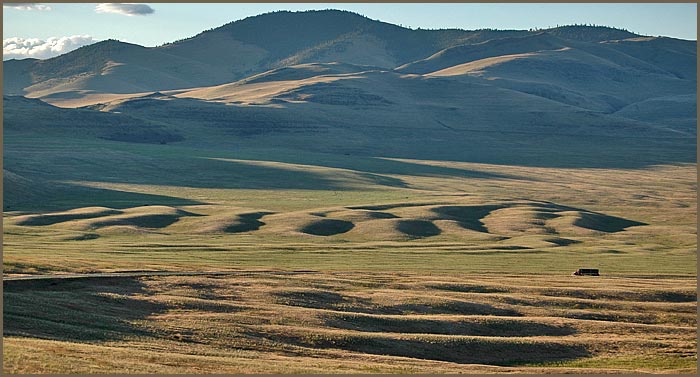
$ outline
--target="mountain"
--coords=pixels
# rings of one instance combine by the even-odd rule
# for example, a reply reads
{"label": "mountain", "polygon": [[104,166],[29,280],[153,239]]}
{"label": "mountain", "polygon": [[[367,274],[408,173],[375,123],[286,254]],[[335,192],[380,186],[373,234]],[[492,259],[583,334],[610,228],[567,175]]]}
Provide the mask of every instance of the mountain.
{"label": "mountain", "polygon": [[[182,56],[192,56],[191,49],[198,45],[217,44],[217,51],[209,53],[221,54],[216,58],[237,54],[238,49],[247,48],[254,51],[247,62],[254,69],[246,72],[242,68],[237,72],[248,74],[269,68],[313,62],[327,62],[340,61],[351,64],[374,65],[390,68],[427,56],[440,49],[468,41],[478,41],[489,39],[493,36],[520,32],[479,31],[475,32],[460,30],[413,30],[368,18],[352,12],[334,10],[294,12],[284,11],[269,13],[236,21],[202,33],[192,38],[160,47],[171,54]],[[203,61],[211,61],[214,56],[207,54]]]}
{"label": "mountain", "polygon": [[[81,136],[123,141],[178,142],[182,145],[229,148],[242,145],[263,148],[286,148],[355,155],[509,163],[558,164],[550,155],[573,153],[597,167],[596,155],[581,157],[589,151],[621,147],[605,163],[617,163],[628,148],[663,148],[665,152],[629,160],[631,165],[694,160],[689,145],[694,143],[696,118],[697,54],[695,42],[662,37],[644,37],[621,29],[587,26],[566,26],[543,30],[412,30],[343,11],[271,12],[230,23],[187,39],[152,48],[110,40],[90,45],[48,60],[12,60],[5,63],[5,90],[43,101],[6,97],[5,133],[60,131],[63,138],[81,126],[90,131]],[[543,146],[552,153],[541,156]]]}
{"label": "mountain", "polygon": [[[211,66],[192,59],[166,54],[158,50],[113,40],[108,40],[91,45],[82,47],[69,53],[48,60],[20,61],[9,61],[4,63],[7,70],[3,76],[8,85],[9,93],[17,92],[22,83],[27,81],[27,75],[31,78],[31,85],[23,87],[23,91],[35,98],[57,93],[79,93],[83,91],[106,93],[136,93],[155,89],[170,89],[195,86],[215,82],[226,73]],[[20,69],[28,73],[21,77],[13,74]]]}
{"label": "mountain", "polygon": [[[42,97],[59,93],[69,93],[73,96],[85,96],[96,93],[134,93],[215,85],[233,81],[274,68],[307,63],[341,62],[351,64],[376,66],[389,69],[423,59],[450,47],[478,44],[482,42],[530,35],[538,32],[517,30],[414,30],[371,19],[347,11],[328,10],[299,12],[280,11],[247,18],[206,31],[187,39],[152,48],[110,40],[89,45],[55,58],[44,60],[12,60],[5,62],[5,94]],[[589,40],[604,39],[604,37],[638,37],[631,33],[604,28],[581,31],[578,27],[547,30],[553,35]]]}
{"label": "mountain", "polygon": [[[468,40],[480,40],[508,32],[471,32],[460,30],[412,30],[370,19],[350,12],[329,10],[302,12],[275,12],[239,20],[202,33],[194,37],[157,47],[151,48],[110,40],[89,45],[55,58],[44,60],[21,61],[13,60],[5,62],[5,94],[24,94],[34,97],[41,97],[59,92],[135,93],[145,91],[194,87],[224,83],[273,68],[302,63],[342,61],[349,64],[376,65],[388,68],[427,56],[440,49]],[[18,71],[27,73],[18,76]]]}

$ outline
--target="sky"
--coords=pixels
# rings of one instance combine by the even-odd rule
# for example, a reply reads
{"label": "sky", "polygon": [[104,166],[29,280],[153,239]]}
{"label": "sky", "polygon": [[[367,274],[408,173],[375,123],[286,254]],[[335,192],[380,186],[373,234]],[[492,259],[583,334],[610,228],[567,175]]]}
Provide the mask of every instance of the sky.
{"label": "sky", "polygon": [[594,24],[623,28],[638,34],[696,40],[697,30],[697,3],[600,3],[540,4],[532,3],[512,4],[484,3],[440,4],[322,3],[318,4],[280,3],[239,3],[235,4],[197,3],[186,4],[148,3],[95,3],[91,4],[31,3],[14,4],[3,3],[3,60],[14,58],[46,58],[62,54],[84,45],[111,38],[150,47],[193,36],[205,30],[247,17],[277,10],[341,9],[356,12],[371,18],[407,27],[428,29],[455,28],[470,30],[483,28],[510,29],[546,28],[570,24]]}

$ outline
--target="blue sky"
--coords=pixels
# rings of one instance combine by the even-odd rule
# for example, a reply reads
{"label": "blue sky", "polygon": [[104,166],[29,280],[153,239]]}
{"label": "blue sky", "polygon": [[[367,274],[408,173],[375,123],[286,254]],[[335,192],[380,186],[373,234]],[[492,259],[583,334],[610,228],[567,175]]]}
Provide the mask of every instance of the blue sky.
{"label": "blue sky", "polygon": [[[17,8],[3,5],[3,48],[5,60],[10,52],[21,55],[38,51],[41,58],[62,53],[86,43],[111,38],[147,46],[154,46],[195,35],[202,31],[239,19],[275,10],[342,9],[353,11],[372,18],[413,28],[450,28],[477,29],[481,28],[514,29],[544,28],[575,23],[596,24],[624,28],[637,33],[656,36],[660,35],[695,40],[697,33],[697,3],[621,4],[496,4],[356,4],[334,3],[312,4],[182,4],[144,3],[141,8],[127,8],[117,5],[75,4],[35,4]],[[39,46],[44,50],[36,50],[33,46]]]}

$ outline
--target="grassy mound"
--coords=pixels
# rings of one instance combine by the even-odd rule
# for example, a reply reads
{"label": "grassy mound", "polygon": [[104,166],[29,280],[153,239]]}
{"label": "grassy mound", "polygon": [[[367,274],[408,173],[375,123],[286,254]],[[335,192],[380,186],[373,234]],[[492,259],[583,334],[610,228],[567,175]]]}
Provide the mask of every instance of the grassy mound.
{"label": "grassy mound", "polygon": [[62,229],[92,230],[110,227],[122,227],[156,229],[164,228],[178,221],[181,217],[198,215],[168,206],[143,206],[117,210],[101,207],[87,207],[65,212],[44,214],[45,215],[30,215],[18,217],[17,225],[50,225],[59,224]]}
{"label": "grassy mound", "polygon": [[518,206],[520,205],[495,210],[482,220],[488,230],[493,233],[510,236],[514,236],[526,234],[544,234],[553,233],[553,230],[545,227],[546,220],[558,217],[558,215],[550,210],[544,208],[533,206]]}
{"label": "grassy mound", "polygon": [[86,207],[64,212],[35,215],[28,215],[16,217],[15,222],[16,225],[30,226],[44,226],[71,221],[85,219],[96,218],[111,215],[121,214],[122,211],[112,209],[103,207]]}
{"label": "grassy mound", "polygon": [[[583,280],[569,275],[457,274],[331,272],[253,271],[237,271],[226,275],[123,277],[4,281],[5,338],[12,348],[19,338],[36,348],[19,359],[16,352],[7,358],[13,370],[20,370],[29,356],[33,369],[70,370],[65,364],[38,364],[37,354],[58,357],[88,344],[103,355],[81,349],[75,360],[91,355],[90,362],[114,362],[114,351],[131,350],[132,371],[154,363],[156,355],[143,355],[153,349],[169,351],[166,355],[190,354],[195,346],[202,367],[224,362],[236,363],[251,361],[249,373],[278,362],[279,354],[292,356],[284,360],[303,358],[300,365],[278,365],[276,371],[356,371],[417,372],[439,369],[443,373],[486,371],[518,373],[588,373],[693,371],[696,360],[696,307],[691,300],[696,284],[693,278],[646,278],[604,277]],[[187,366],[193,359],[169,359],[155,365]],[[322,363],[316,370],[306,370],[304,364]],[[110,369],[127,369],[121,364],[108,364]]]}

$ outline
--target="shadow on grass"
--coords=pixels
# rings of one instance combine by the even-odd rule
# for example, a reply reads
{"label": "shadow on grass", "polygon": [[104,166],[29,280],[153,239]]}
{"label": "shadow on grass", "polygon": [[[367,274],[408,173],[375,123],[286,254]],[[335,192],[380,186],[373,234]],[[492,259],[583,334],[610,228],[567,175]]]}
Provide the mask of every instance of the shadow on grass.
{"label": "shadow on grass", "polygon": [[129,218],[111,219],[96,222],[92,224],[93,227],[98,228],[112,226],[132,226],[155,229],[164,228],[178,221],[182,216],[178,215],[164,214],[154,214],[152,215],[148,215],[134,216]]}
{"label": "shadow on grass", "polygon": [[378,304],[367,298],[343,295],[336,292],[323,290],[290,290],[273,293],[274,302],[283,305],[294,306],[317,309],[327,309],[353,313],[402,315],[407,314],[447,314],[470,315],[513,316],[523,316],[520,312],[512,309],[495,307],[488,304],[456,300],[436,302],[414,303],[399,303],[387,305]]}
{"label": "shadow on grass", "polygon": [[423,220],[399,220],[396,226],[397,230],[411,237],[415,238],[419,238],[435,236],[440,234],[441,230],[435,225],[432,222]]}
{"label": "shadow on grass", "polygon": [[[121,209],[148,205],[181,206],[206,204],[202,202],[170,196],[138,193],[119,190],[88,187],[75,184],[58,184],[51,182],[42,182],[48,186],[52,186],[51,192],[42,198],[27,197],[27,199],[14,199],[3,203],[4,211],[63,211],[72,209],[97,205],[112,208]],[[52,218],[54,223],[64,221],[60,218]],[[81,218],[99,217],[88,214]]]}
{"label": "shadow on grass", "polygon": [[322,236],[328,236],[345,233],[353,229],[355,225],[351,222],[342,220],[330,219],[322,219],[307,225],[300,229],[300,232],[313,235]]}
{"label": "shadow on grass", "polygon": [[143,284],[136,278],[83,278],[81,279],[58,279],[27,281],[5,281],[3,296],[4,335],[21,336],[67,341],[96,342],[153,335],[150,331],[134,323],[167,309],[165,305],[134,297],[145,292]]}
{"label": "shadow on grass", "polygon": [[564,336],[573,334],[577,331],[569,325],[555,325],[533,321],[526,321],[497,318],[486,320],[470,321],[466,320],[460,321],[451,321],[435,319],[430,319],[386,317],[380,317],[344,314],[329,314],[325,321],[326,325],[336,328],[359,331],[374,332],[409,333],[477,336],[506,337],[555,336]]}
{"label": "shadow on grass", "polygon": [[16,222],[17,225],[30,226],[42,226],[51,225],[63,222],[75,220],[87,219],[123,213],[121,211],[111,210],[105,210],[100,212],[88,213],[62,214],[55,214],[32,217],[27,218]]}
{"label": "shadow on grass", "polygon": [[266,224],[259,220],[266,215],[274,213],[272,212],[255,212],[251,213],[242,214],[238,215],[238,222],[230,225],[225,228],[223,232],[230,233],[237,233],[253,231],[258,230],[262,226]]}
{"label": "shadow on grass", "polygon": [[530,340],[471,338],[457,338],[422,336],[417,335],[413,338],[397,338],[381,336],[311,333],[294,335],[279,335],[279,338],[290,343],[315,348],[333,348],[378,355],[385,355],[451,362],[463,364],[484,364],[504,366],[513,366],[531,363],[573,360],[591,355],[584,345],[566,342]]}
{"label": "shadow on grass", "polygon": [[436,208],[432,210],[440,216],[440,219],[452,220],[457,221],[459,225],[466,229],[487,233],[488,232],[481,220],[492,212],[492,211],[506,207],[505,205],[485,205],[483,206],[445,206]]}
{"label": "shadow on grass", "polygon": [[549,202],[544,202],[540,207],[558,211],[580,211],[581,217],[573,222],[573,225],[602,232],[610,233],[614,233],[622,231],[629,227],[649,225],[646,223],[640,222],[619,217],[608,215],[602,213],[590,211],[584,209],[560,205]]}
{"label": "shadow on grass", "polygon": [[274,302],[278,304],[292,306],[319,309],[326,309],[356,312],[363,312],[369,310],[372,306],[371,301],[364,298],[343,295],[332,291],[316,290],[288,290],[274,293]]}
{"label": "shadow on grass", "polygon": [[[536,209],[540,209],[550,211],[577,211],[581,216],[573,222],[573,225],[602,232],[613,233],[622,231],[629,227],[648,225],[648,224],[640,222],[574,207],[564,206],[549,202],[535,203],[531,206]],[[500,209],[516,206],[516,204],[503,204],[501,205],[467,206],[441,206],[431,210],[439,216],[437,219],[444,219],[457,221],[463,228],[486,233],[489,232],[481,220],[487,216],[493,211]],[[561,238],[553,238],[546,241],[554,243],[560,246],[565,246],[576,243],[578,241]],[[539,216],[545,219],[557,218],[559,215],[555,213],[540,213]]]}

